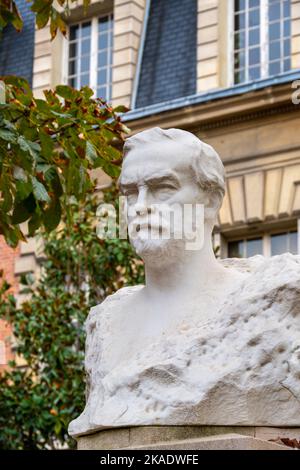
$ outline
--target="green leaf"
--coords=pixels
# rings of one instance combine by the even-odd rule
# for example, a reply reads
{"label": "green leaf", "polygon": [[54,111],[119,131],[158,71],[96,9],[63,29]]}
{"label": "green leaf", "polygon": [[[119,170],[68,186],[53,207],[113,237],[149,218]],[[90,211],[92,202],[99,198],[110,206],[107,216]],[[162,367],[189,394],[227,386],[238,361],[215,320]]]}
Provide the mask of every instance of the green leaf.
{"label": "green leaf", "polygon": [[74,117],[70,114],[66,114],[57,112],[52,110],[51,113],[53,115],[60,118],[65,119],[69,119]]}
{"label": "green leaf", "polygon": [[25,90],[24,91],[28,97],[32,98],[33,96],[31,89],[27,80],[19,76],[14,75],[4,76],[4,81],[6,85],[13,85],[19,91]]}
{"label": "green leaf", "polygon": [[60,197],[63,193],[63,190],[61,182],[58,174],[55,168],[52,166],[45,174],[45,179],[51,188],[54,193],[55,193],[56,197]]}
{"label": "green leaf", "polygon": [[33,187],[33,191],[35,198],[39,201],[50,202],[51,199],[50,198],[46,189],[44,185],[38,181],[36,177],[31,177],[32,187]]}
{"label": "green leaf", "polygon": [[90,87],[86,86],[85,86],[81,88],[81,93],[84,97],[87,100],[91,98],[94,94],[94,92]]}
{"label": "green leaf", "polygon": [[44,211],[43,219],[44,225],[48,233],[55,229],[58,225],[61,219],[61,207],[59,199],[55,199],[53,200],[52,200],[50,205],[48,209]]}
{"label": "green leaf", "polygon": [[50,0],[34,0],[33,3],[32,7],[31,5],[31,10],[34,12],[39,12],[41,11],[45,8],[49,8],[49,6],[51,6],[52,1]]}
{"label": "green leaf", "polygon": [[128,109],[127,107],[123,105],[120,105],[114,108],[114,110],[115,113],[125,113],[129,111],[129,107]]}
{"label": "green leaf", "polygon": [[38,143],[32,142],[26,139],[22,136],[19,136],[17,141],[20,147],[24,152],[28,153],[35,159],[37,158],[41,149],[40,145]]}
{"label": "green leaf", "polygon": [[55,88],[57,94],[63,98],[65,99],[72,100],[76,95],[77,94],[75,90],[70,87],[66,85],[60,85]]}
{"label": "green leaf", "polygon": [[32,191],[32,186],[31,181],[16,180],[16,200],[19,201],[26,199],[30,194]]}
{"label": "green leaf", "polygon": [[17,31],[21,31],[23,26],[23,21],[20,14],[17,6],[14,0],[12,3],[12,10],[14,17],[13,21],[12,19],[12,24]]}
{"label": "green leaf", "polygon": [[48,116],[49,115],[50,117],[51,113],[51,110],[48,105],[47,101],[40,99],[36,99],[35,101],[37,108],[38,111]]}
{"label": "green leaf", "polygon": [[55,433],[58,435],[60,434],[62,427],[62,425],[60,421],[57,421],[54,428]]}
{"label": "green leaf", "polygon": [[43,28],[47,25],[50,15],[50,4],[49,7],[45,8],[36,14],[36,24],[39,29]]}
{"label": "green leaf", "polygon": [[11,143],[15,143],[17,141],[17,137],[16,134],[6,129],[2,129],[4,128],[0,129],[0,138],[6,141]]}
{"label": "green leaf", "polygon": [[39,214],[35,212],[28,222],[28,228],[29,236],[34,236],[37,229],[41,226],[41,222],[42,222]]}
{"label": "green leaf", "polygon": [[15,205],[12,216],[12,223],[15,224],[19,224],[25,222],[30,216],[31,215],[27,208],[26,204],[25,204],[23,200]]}
{"label": "green leaf", "polygon": [[89,161],[93,166],[98,157],[97,151],[93,144],[89,141],[87,141],[86,144],[86,156]]}

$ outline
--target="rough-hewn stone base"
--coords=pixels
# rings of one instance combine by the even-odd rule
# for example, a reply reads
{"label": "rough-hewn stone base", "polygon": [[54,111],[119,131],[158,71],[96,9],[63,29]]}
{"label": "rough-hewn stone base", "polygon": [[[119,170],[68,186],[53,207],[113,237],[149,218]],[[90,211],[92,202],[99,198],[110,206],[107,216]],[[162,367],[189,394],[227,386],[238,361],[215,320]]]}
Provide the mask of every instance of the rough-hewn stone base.
{"label": "rough-hewn stone base", "polygon": [[200,450],[211,449],[219,450],[224,449],[258,449],[271,449],[277,450],[289,448],[267,441],[274,439],[285,437],[300,439],[300,428],[245,427],[237,426],[230,427],[218,426],[144,426],[139,427],[132,427],[111,429],[100,431],[96,433],[79,437],[77,439],[79,450],[101,450],[124,449],[145,449],[162,450],[166,449],[170,450],[175,449],[181,450],[188,449]]}

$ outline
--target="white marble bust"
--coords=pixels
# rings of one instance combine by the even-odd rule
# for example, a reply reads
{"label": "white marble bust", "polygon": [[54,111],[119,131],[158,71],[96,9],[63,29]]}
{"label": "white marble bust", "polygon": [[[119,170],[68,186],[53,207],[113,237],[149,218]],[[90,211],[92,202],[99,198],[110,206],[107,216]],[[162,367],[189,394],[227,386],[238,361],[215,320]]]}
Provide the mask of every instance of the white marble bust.
{"label": "white marble bust", "polygon": [[[86,350],[87,400],[85,409],[79,417],[70,423],[69,431],[74,437],[105,428],[145,425],[231,425],[300,426],[300,257],[287,254],[270,258],[259,256],[247,259],[217,260],[212,249],[211,235],[225,191],[224,169],[221,160],[215,151],[192,134],[182,130],[153,128],[129,138],[124,147],[124,159],[120,180],[120,190],[127,198],[130,241],[145,263],[146,281],[145,286],[123,288],[92,309],[86,323]],[[167,211],[177,211],[186,204],[204,206],[202,226],[203,243],[199,249],[188,249],[185,236],[176,238],[176,224],[172,225],[172,219],[159,217],[157,209],[161,203]],[[165,231],[171,233],[170,237],[161,237]]]}

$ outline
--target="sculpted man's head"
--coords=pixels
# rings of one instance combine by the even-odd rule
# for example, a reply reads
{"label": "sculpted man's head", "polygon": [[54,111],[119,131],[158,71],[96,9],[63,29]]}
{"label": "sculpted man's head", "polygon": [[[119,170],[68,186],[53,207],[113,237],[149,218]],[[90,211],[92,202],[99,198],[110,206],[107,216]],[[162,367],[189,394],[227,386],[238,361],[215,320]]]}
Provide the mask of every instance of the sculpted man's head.
{"label": "sculpted man's head", "polygon": [[[194,135],[184,130],[152,128],[137,134],[127,139],[124,148],[124,160],[119,183],[121,192],[126,196],[128,212],[129,234],[131,242],[139,255],[145,260],[169,256],[184,250],[185,238],[177,239],[175,233],[177,229],[173,219],[165,216],[169,211],[177,214],[184,205],[191,205],[202,204],[204,208],[204,214],[205,234],[211,233],[225,193],[225,181],[224,168],[220,158],[213,148],[203,142]],[[159,215],[158,207],[164,207],[163,211]],[[172,236],[164,237],[167,232]]]}

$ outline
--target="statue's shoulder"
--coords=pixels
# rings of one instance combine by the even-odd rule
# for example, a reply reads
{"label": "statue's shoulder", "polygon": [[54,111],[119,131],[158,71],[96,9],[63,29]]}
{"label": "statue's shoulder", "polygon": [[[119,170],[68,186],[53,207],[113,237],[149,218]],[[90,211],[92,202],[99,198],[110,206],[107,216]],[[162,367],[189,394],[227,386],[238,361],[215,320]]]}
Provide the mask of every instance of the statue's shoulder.
{"label": "statue's shoulder", "polygon": [[294,255],[290,253],[284,253],[284,254],[268,257],[258,255],[248,258],[229,258],[220,260],[221,264],[226,268],[230,269],[234,269],[238,271],[251,274],[255,276],[261,273],[266,273],[281,274],[277,277],[277,281],[285,282],[288,279],[298,279],[300,275],[300,255]]}
{"label": "statue's shoulder", "polygon": [[141,285],[134,286],[124,287],[114,293],[108,296],[99,304],[91,308],[85,324],[86,326],[86,330],[89,331],[96,326],[97,321],[105,321],[105,318],[111,316],[111,314],[117,311],[123,306],[125,301],[131,296],[135,293],[141,290],[145,286]]}
{"label": "statue's shoulder", "polygon": [[276,304],[281,304],[287,312],[289,306],[299,304],[300,296],[300,255],[293,255],[289,253],[284,254],[271,257],[264,257],[260,255],[245,259],[228,259],[222,260],[223,266],[229,269],[231,268],[248,274],[238,288],[238,294],[236,297],[236,302],[242,302],[251,298],[259,299],[260,298],[265,300],[269,299],[273,306]]}

